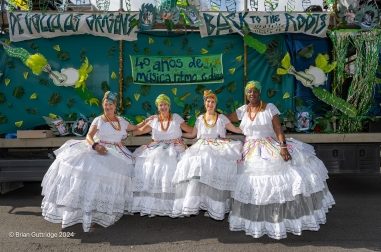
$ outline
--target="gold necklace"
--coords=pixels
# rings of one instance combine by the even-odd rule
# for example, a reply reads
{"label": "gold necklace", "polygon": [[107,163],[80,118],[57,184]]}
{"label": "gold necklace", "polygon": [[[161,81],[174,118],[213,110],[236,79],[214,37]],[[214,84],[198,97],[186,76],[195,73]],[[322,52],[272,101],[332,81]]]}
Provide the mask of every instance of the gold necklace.
{"label": "gold necklace", "polygon": [[262,101],[260,101],[260,103],[259,108],[255,109],[254,114],[254,116],[251,115],[252,109],[252,107],[250,106],[248,106],[248,115],[250,120],[253,121],[254,121],[256,117],[258,112],[261,110],[262,106]]}
{"label": "gold necklace", "polygon": [[117,117],[115,117],[117,121],[116,122],[112,121],[111,120],[105,113],[104,115],[107,120],[111,125],[114,129],[118,131],[121,130],[120,122],[119,121]]}
{"label": "gold necklace", "polygon": [[170,125],[171,119],[171,115],[169,112],[167,127],[164,128],[163,121],[164,121],[164,117],[163,119],[161,114],[159,114],[159,119],[162,132],[163,131],[167,131]]}
{"label": "gold necklace", "polygon": [[213,115],[214,119],[214,122],[211,124],[210,125],[206,119],[206,114],[203,115],[203,117],[204,125],[208,128],[213,128],[216,124],[218,118],[218,114],[216,113],[217,114]]}

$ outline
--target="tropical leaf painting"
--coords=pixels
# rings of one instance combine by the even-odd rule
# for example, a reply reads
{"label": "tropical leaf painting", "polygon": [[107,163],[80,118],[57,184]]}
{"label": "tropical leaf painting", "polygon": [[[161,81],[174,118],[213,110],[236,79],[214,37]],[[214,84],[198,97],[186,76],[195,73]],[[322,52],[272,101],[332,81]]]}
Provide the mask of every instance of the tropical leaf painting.
{"label": "tropical leaf painting", "polygon": [[1,114],[0,115],[0,124],[6,124],[8,121],[7,117],[5,115]]}
{"label": "tropical leaf painting", "polygon": [[101,88],[104,93],[105,93],[105,92],[110,90],[110,86],[109,86],[107,81],[103,81],[101,84]]}
{"label": "tropical leaf painting", "polygon": [[51,105],[56,105],[61,102],[61,97],[59,93],[53,93],[50,97],[48,101],[48,104]]}
{"label": "tropical leaf painting", "polygon": [[0,92],[0,104],[4,104],[7,100],[5,94],[2,92]]}
{"label": "tropical leaf painting", "polygon": [[19,99],[22,98],[25,93],[25,91],[23,87],[21,86],[17,86],[19,87],[14,88],[13,92],[13,96]]}
{"label": "tropical leaf painting", "polygon": [[149,85],[141,85],[140,88],[139,93],[143,96],[147,96],[149,93],[151,89],[151,86]]}

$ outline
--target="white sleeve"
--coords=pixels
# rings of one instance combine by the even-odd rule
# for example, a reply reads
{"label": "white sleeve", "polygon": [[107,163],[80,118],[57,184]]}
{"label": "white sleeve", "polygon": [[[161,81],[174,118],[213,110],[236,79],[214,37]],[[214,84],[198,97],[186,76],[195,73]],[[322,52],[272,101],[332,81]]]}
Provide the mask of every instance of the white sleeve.
{"label": "white sleeve", "polygon": [[242,119],[247,109],[247,105],[244,105],[236,109],[236,113],[239,120],[243,120]]}
{"label": "white sleeve", "polygon": [[230,120],[223,114],[219,114],[218,116],[221,121],[222,125],[224,126],[229,123],[230,123]]}
{"label": "white sleeve", "polygon": [[276,115],[280,115],[280,111],[278,109],[274,104],[270,103],[267,104],[271,117],[272,117]]}
{"label": "white sleeve", "polygon": [[183,123],[184,121],[184,119],[180,116],[178,114],[174,113],[173,116],[173,120],[179,124],[179,125]]}
{"label": "white sleeve", "polygon": [[91,124],[90,127],[94,126],[98,129],[99,129],[102,122],[101,116],[99,116],[95,118],[94,119]]}

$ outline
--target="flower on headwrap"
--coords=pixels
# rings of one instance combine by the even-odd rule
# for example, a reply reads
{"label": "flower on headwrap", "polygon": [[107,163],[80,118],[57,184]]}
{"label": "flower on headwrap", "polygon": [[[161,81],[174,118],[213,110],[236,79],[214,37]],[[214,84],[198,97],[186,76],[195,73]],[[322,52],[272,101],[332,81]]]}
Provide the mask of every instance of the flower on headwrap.
{"label": "flower on headwrap", "polygon": [[261,92],[261,87],[262,89],[260,82],[256,81],[251,81],[247,82],[247,83],[245,87],[245,93],[248,93],[248,90],[253,89],[257,90],[257,91]]}
{"label": "flower on headwrap", "polygon": [[213,98],[217,104],[217,98],[216,94],[214,94],[212,90],[204,90],[203,97],[204,101],[209,98]]}
{"label": "flower on headwrap", "polygon": [[161,94],[156,98],[155,103],[158,108],[159,106],[159,104],[164,102],[164,103],[168,104],[169,108],[171,104],[170,98],[167,95],[163,94]]}
{"label": "flower on headwrap", "polygon": [[108,91],[104,94],[103,101],[106,100],[107,100],[108,103],[111,104],[115,103],[116,105],[117,101],[117,94],[113,92],[109,91]]}

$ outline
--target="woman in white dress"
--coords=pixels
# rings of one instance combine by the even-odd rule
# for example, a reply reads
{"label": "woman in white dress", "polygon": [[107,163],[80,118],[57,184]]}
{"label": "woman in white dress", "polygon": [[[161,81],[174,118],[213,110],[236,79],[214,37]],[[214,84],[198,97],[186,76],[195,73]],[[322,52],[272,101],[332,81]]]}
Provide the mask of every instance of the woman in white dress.
{"label": "woman in white dress", "polygon": [[242,165],[239,169],[236,186],[232,196],[233,200],[232,210],[229,216],[229,226],[232,231],[244,231],[255,238],[265,235],[275,239],[281,239],[286,237],[286,232],[290,232],[296,235],[301,235],[302,230],[318,231],[320,224],[326,223],[326,214],[335,202],[327,187],[326,180],[328,176],[327,170],[322,161],[316,157],[314,150],[312,146],[293,139],[286,139],[282,131],[279,117],[280,111],[271,103],[266,104],[260,100],[260,83],[252,80],[246,85],[245,92],[249,103],[237,109],[233,114],[229,115],[230,120],[234,122],[241,120],[240,127],[246,137],[243,149],[243,160]]}
{"label": "woman in white dress", "polygon": [[138,127],[130,124],[124,119],[116,115],[116,108],[117,104],[116,93],[106,92],[102,101],[103,114],[94,119],[85,140],[69,140],[55,152],[56,158],[45,175],[42,182],[42,193],[44,197],[42,203],[42,214],[46,220],[55,223],[62,223],[62,229],[81,222],[85,232],[89,232],[93,222],[107,228],[121,218],[125,210],[132,200],[132,183],[133,161],[131,152],[122,145],[121,140],[127,136],[127,130],[133,130]]}
{"label": "woman in white dress", "polygon": [[216,113],[217,97],[210,89],[204,92],[204,104],[206,112],[198,117],[192,132],[183,134],[184,137],[191,138],[197,137],[197,142],[187,149],[178,164],[177,168],[173,181],[176,188],[176,196],[173,212],[175,216],[186,216],[198,214],[199,210],[205,210],[210,217],[217,220],[222,220],[230,210],[231,202],[231,192],[234,188],[237,171],[237,163],[241,158],[241,153],[242,143],[239,141],[234,141],[226,138],[226,129],[236,133],[241,133],[242,131],[234,126],[225,115]]}
{"label": "woman in white dress", "polygon": [[135,150],[133,155],[136,159],[135,170],[135,176],[133,180],[134,188],[132,210],[135,213],[139,212],[142,216],[145,215],[153,216],[157,215],[162,216],[172,216],[173,204],[175,196],[172,180],[179,160],[186,147],[182,139],[182,129],[186,132],[191,132],[192,130],[178,114],[170,112],[170,98],[164,94],[160,94],[156,99],[155,103],[158,109],[159,114],[149,118],[144,126],[137,130],[133,131],[133,135],[139,135],[151,132],[153,141],[149,145],[144,145]]}

